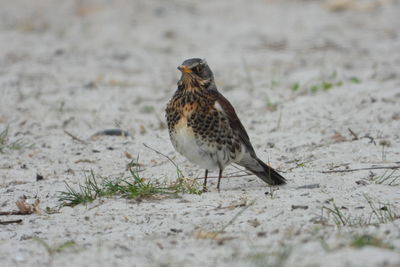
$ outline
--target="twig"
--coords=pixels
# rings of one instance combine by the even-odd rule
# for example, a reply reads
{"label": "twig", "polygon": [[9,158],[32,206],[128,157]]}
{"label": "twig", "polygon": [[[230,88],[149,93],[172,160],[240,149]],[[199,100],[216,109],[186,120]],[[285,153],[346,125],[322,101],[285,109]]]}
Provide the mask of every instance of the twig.
{"label": "twig", "polygon": [[369,135],[368,134],[364,136],[361,138],[366,138],[370,140],[369,144],[370,143],[374,143],[372,144],[376,145],[375,139]]}
{"label": "twig", "polygon": [[280,107],[279,115],[277,123],[277,126],[275,128],[277,131],[280,127],[282,118],[282,110]]}
{"label": "twig", "polygon": [[314,183],[316,184],[309,184],[297,187],[296,189],[312,189],[319,188],[320,186],[320,184],[318,183]]}
{"label": "twig", "polygon": [[233,164],[232,167],[233,167],[241,172],[247,173],[247,174],[251,175],[251,173],[246,171],[247,170],[239,168],[236,164]]}
{"label": "twig", "polygon": [[292,205],[291,208],[292,211],[296,209],[301,209],[305,210],[309,208],[307,205]]}
{"label": "twig", "polygon": [[[245,71],[247,77],[247,81],[248,81],[250,91],[254,91],[254,87],[255,88],[253,80],[251,75],[250,72],[249,68],[245,59],[244,56],[241,57],[242,61],[243,67]],[[268,96],[267,99],[269,99]]]}
{"label": "twig", "polygon": [[117,136],[126,137],[130,136],[129,132],[126,131],[121,129],[109,129],[101,131],[95,133],[91,138],[103,135],[113,136]]}
{"label": "twig", "polygon": [[[244,172],[244,174],[240,174],[236,175],[236,173],[240,173],[238,172],[233,172],[227,175],[222,177],[223,179],[228,178],[234,178],[245,177],[255,175],[255,174],[248,172],[239,168],[234,165],[231,165],[240,171],[241,172]],[[219,178],[219,176],[208,176],[208,178],[213,179]],[[205,179],[202,177],[196,177],[198,178],[193,178],[196,180]],[[288,172],[286,171],[280,171],[283,172]],[[290,168],[289,170],[291,170]]]}
{"label": "twig", "polygon": [[75,140],[83,144],[88,144],[87,142],[77,137],[66,130],[63,131],[74,140]]}
{"label": "twig", "polygon": [[237,171],[235,171],[231,173],[227,174],[228,176],[235,175],[245,174],[252,175],[251,173],[241,170]]}
{"label": "twig", "polygon": [[164,157],[168,159],[176,168],[182,177],[184,176],[181,171],[178,165],[168,156],[157,150],[153,148],[152,148],[146,144],[144,142],[143,145],[147,148]]}
{"label": "twig", "polygon": [[299,161],[301,160],[296,161],[295,159],[295,161],[287,162],[285,163],[290,163],[294,162],[296,165],[290,168],[289,167],[286,171],[282,171],[280,172],[285,172],[285,173],[297,168],[302,167],[304,167],[304,164],[309,163],[315,160],[311,157],[307,160],[302,162]]}
{"label": "twig", "polygon": [[[182,176],[184,176],[179,168],[179,167],[170,157],[155,149],[151,147],[144,143],[142,144],[147,148],[164,157],[170,161],[177,169]],[[254,174],[244,171],[246,170],[242,170],[234,165],[232,166],[239,170],[245,172],[245,174],[237,175],[225,176],[222,178],[233,178],[244,177],[254,175]],[[206,178],[214,179],[219,178],[219,176],[209,176]],[[204,177],[196,177],[198,178],[193,178],[196,180],[204,179]]]}
{"label": "twig", "polygon": [[279,116],[278,118],[276,127],[272,128],[270,131],[270,132],[274,132],[278,130],[280,127],[281,122],[282,118],[282,111],[280,108]]}
{"label": "twig", "polygon": [[354,137],[353,140],[359,140],[359,139],[358,135],[353,132],[351,128],[348,128],[348,130],[353,137]]}
{"label": "twig", "polygon": [[15,215],[28,215],[32,213],[28,213],[19,211],[10,211],[8,212],[0,212],[0,216],[4,216]]}
{"label": "twig", "polygon": [[4,225],[16,223],[22,223],[22,219],[18,219],[18,220],[2,221],[0,221],[0,225]]}
{"label": "twig", "polygon": [[255,198],[253,201],[244,207],[243,208],[243,209],[238,212],[228,223],[223,226],[219,232],[220,233],[224,232],[224,230],[236,220],[242,213],[256,202]]}
{"label": "twig", "polygon": [[[170,157],[155,149],[151,147],[144,143],[142,144],[147,148],[164,157],[167,159],[175,166],[182,176],[184,176],[179,168],[179,167]],[[250,176],[254,174],[252,174],[247,172],[238,168],[239,167],[233,166],[236,168],[241,171],[245,172],[245,174],[239,175],[225,176],[222,178],[232,178]],[[219,178],[219,176],[208,176],[208,178],[213,179]],[[204,177],[199,177],[197,178],[193,178],[196,180],[204,179]]]}
{"label": "twig", "polygon": [[400,165],[396,166],[383,166],[371,167],[361,168],[353,169],[337,170],[321,171],[321,173],[335,173],[350,172],[359,171],[368,170],[385,169],[400,169]]}
{"label": "twig", "polygon": [[[227,175],[222,177],[223,179],[228,178],[234,178],[245,177],[254,175],[254,174],[245,170],[240,168],[234,164],[232,165],[230,165],[238,170],[237,172],[233,172]],[[213,179],[219,178],[219,176],[208,176],[208,178]],[[197,178],[193,178],[196,180],[204,179],[203,177],[199,177]],[[242,172],[245,174],[241,174],[235,175],[238,173],[239,173]]]}
{"label": "twig", "polygon": [[[227,179],[232,178],[246,177],[249,176],[253,175],[255,174],[245,173],[247,174],[235,175],[231,175],[221,177],[224,179],[229,178]],[[219,176],[209,176],[206,178],[214,179],[219,178]],[[202,179],[204,179],[204,177],[203,177],[194,178],[197,180]]]}

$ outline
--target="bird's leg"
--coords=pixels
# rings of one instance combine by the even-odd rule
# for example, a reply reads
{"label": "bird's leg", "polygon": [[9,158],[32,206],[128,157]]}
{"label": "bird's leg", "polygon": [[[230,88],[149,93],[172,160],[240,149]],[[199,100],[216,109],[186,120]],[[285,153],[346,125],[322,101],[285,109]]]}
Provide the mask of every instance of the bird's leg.
{"label": "bird's leg", "polygon": [[205,173],[205,174],[203,186],[203,192],[207,192],[207,186],[206,188],[207,182],[208,171],[206,168]]}
{"label": "bird's leg", "polygon": [[221,168],[219,171],[219,174],[217,186],[218,193],[220,190],[220,182],[222,177],[222,173],[223,171]]}

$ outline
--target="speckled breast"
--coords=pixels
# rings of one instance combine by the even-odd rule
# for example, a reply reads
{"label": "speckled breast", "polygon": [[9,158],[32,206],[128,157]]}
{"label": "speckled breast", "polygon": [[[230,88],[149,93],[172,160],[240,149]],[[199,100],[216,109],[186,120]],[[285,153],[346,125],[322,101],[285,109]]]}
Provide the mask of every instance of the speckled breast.
{"label": "speckled breast", "polygon": [[199,165],[204,168],[211,169],[219,168],[222,169],[233,160],[236,161],[241,155],[241,145],[238,137],[232,130],[229,124],[229,120],[223,112],[215,108],[215,101],[212,97],[203,94],[188,92],[184,94],[177,92],[168,105],[166,110],[166,114],[171,140],[176,150],[194,163]]}

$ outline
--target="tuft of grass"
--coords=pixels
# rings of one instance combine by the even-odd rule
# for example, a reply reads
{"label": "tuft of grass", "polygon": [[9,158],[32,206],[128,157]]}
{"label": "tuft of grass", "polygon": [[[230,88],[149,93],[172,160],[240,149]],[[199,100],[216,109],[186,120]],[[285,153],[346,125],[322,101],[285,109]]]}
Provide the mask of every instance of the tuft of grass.
{"label": "tuft of grass", "polygon": [[337,205],[333,202],[332,203],[332,207],[324,206],[323,205],[322,209],[328,211],[328,214],[332,214],[334,223],[339,227],[342,226],[351,225],[355,224],[352,221],[350,216],[343,214],[343,213]]}
{"label": "tuft of grass", "polygon": [[337,227],[348,226],[352,227],[359,226],[375,225],[380,224],[391,222],[399,218],[400,216],[395,213],[391,204],[389,203],[384,204],[380,203],[379,209],[377,206],[368,196],[364,195],[365,198],[372,211],[368,217],[360,216],[353,216],[350,214],[344,212],[332,201],[332,207],[324,206],[323,205],[322,210],[326,210],[328,213],[328,215],[332,215],[333,221]]}
{"label": "tuft of grass", "polygon": [[252,263],[251,266],[266,266],[277,267],[286,266],[286,262],[290,255],[292,251],[292,247],[282,247],[282,248],[276,251],[272,252],[259,251],[248,255],[246,258],[248,260]]}
{"label": "tuft of grass", "polygon": [[49,255],[50,256],[52,256],[57,253],[61,252],[67,248],[76,246],[76,242],[74,241],[68,241],[56,246],[52,246],[48,244],[45,240],[42,239],[37,237],[33,237],[32,240],[33,240],[40,244],[45,248]]}
{"label": "tuft of grass", "polygon": [[280,82],[276,80],[271,80],[270,87],[271,89],[275,89],[278,85],[279,87]]}
{"label": "tuft of grass", "polygon": [[0,133],[0,153],[4,153],[3,152],[7,144],[8,138],[7,139],[8,131],[8,127]]}
{"label": "tuft of grass", "polygon": [[383,184],[391,186],[398,186],[400,185],[400,181],[398,181],[400,177],[400,174],[398,174],[398,169],[393,169],[395,170],[387,170],[382,174],[384,175],[374,177],[372,180],[375,184]]}
{"label": "tuft of grass", "polygon": [[321,84],[321,88],[325,91],[329,90],[330,89],[334,86],[334,84],[330,82],[324,82]]}
{"label": "tuft of grass", "polygon": [[343,85],[343,81],[337,81],[335,84],[335,86],[340,87]]}
{"label": "tuft of grass", "polygon": [[319,88],[319,86],[318,85],[314,85],[310,87],[310,92],[314,94],[315,92],[316,94]]}
{"label": "tuft of grass", "polygon": [[307,165],[306,164],[305,162],[300,162],[302,163],[296,163],[296,168],[300,167],[303,168]]}
{"label": "tuft of grass", "polygon": [[[380,203],[380,207],[378,208],[371,198],[370,198],[366,195],[364,195],[365,198],[368,204],[372,210],[372,213],[369,218],[368,222],[369,224],[386,223],[391,222],[399,218],[400,218],[400,215],[397,215],[393,210],[393,206],[389,203]],[[375,218],[375,220],[371,219]]]}
{"label": "tuft of grass", "polygon": [[92,170],[88,176],[85,173],[85,180],[84,184],[79,184],[79,189],[77,190],[73,188],[66,182],[66,187],[67,191],[60,192],[59,200],[64,202],[64,205],[70,206],[74,206],[82,203],[86,203],[91,202],[98,197],[105,196],[107,192],[101,187],[99,185]]}
{"label": "tuft of grass", "polygon": [[75,189],[66,182],[66,191],[60,192],[59,200],[63,202],[65,206],[74,206],[80,204],[91,202],[98,198],[103,197],[121,196],[121,197],[140,200],[141,199],[150,198],[157,195],[167,195],[176,196],[187,193],[192,194],[202,194],[202,186],[192,179],[185,178],[181,176],[174,182],[170,184],[162,183],[158,181],[147,180],[139,176],[139,167],[137,164],[135,168],[129,168],[130,176],[126,178],[112,178],[96,177],[93,171],[91,170],[89,175],[85,177],[85,181],[84,184],[79,184],[78,189]]}
{"label": "tuft of grass", "polygon": [[383,242],[383,240],[377,237],[371,235],[365,234],[363,235],[359,235],[354,237],[350,243],[350,245],[351,247],[360,248],[367,246],[371,246],[389,249],[393,249],[393,245],[389,245]]}
{"label": "tuft of grass", "polygon": [[168,188],[177,194],[179,193],[182,194],[188,193],[189,194],[194,194],[199,195],[203,193],[203,189],[202,188],[195,179],[193,179],[182,177],[178,177],[178,179],[174,182],[170,184]]}
{"label": "tuft of grass", "polygon": [[9,128],[7,127],[1,132],[0,133],[0,153],[4,153],[8,150],[22,150],[33,147],[33,144],[29,144],[25,142],[21,139],[18,139],[12,142],[10,141],[9,136]]}
{"label": "tuft of grass", "polygon": [[327,91],[331,89],[336,86],[338,87],[342,85],[343,84],[341,81],[333,82],[327,81],[323,81],[323,82],[316,84],[312,85],[309,90],[310,90],[310,92],[314,94],[321,90],[323,91]]}
{"label": "tuft of grass", "polygon": [[291,87],[291,90],[294,92],[298,91],[299,87],[300,89],[300,84],[298,82],[294,83]]}
{"label": "tuft of grass", "polygon": [[141,113],[145,113],[148,114],[153,113],[155,112],[155,108],[153,106],[149,105],[144,105],[146,106],[143,106],[140,110]]}
{"label": "tuft of grass", "polygon": [[277,195],[277,193],[274,193],[278,191],[278,189],[272,186],[269,186],[269,191],[267,191],[263,194],[268,195],[270,195],[268,196],[272,199],[276,199]]}
{"label": "tuft of grass", "polygon": [[351,82],[355,84],[357,84],[361,83],[361,81],[358,77],[351,77],[350,79],[350,83]]}
{"label": "tuft of grass", "polygon": [[328,91],[336,87],[340,87],[347,83],[359,84],[361,81],[359,78],[355,77],[346,78],[345,81],[341,80],[336,76],[338,76],[336,72],[333,72],[332,74],[327,77],[324,77],[323,80],[315,80],[313,79],[301,86],[299,82],[297,82],[293,83],[290,87],[291,91],[293,92],[297,92],[306,93],[307,91],[312,94],[315,94],[321,91]]}
{"label": "tuft of grass", "polygon": [[272,112],[278,111],[277,110],[278,108],[278,104],[277,103],[273,103],[269,100],[271,99],[267,99],[266,105],[268,110]]}

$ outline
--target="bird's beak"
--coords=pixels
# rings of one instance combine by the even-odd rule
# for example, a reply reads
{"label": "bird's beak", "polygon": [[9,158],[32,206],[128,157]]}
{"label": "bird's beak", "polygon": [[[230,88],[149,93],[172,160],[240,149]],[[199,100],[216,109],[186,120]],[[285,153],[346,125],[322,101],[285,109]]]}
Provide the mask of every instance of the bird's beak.
{"label": "bird's beak", "polygon": [[179,67],[178,65],[178,69],[183,73],[191,73],[192,71],[191,69],[184,65],[180,65]]}

